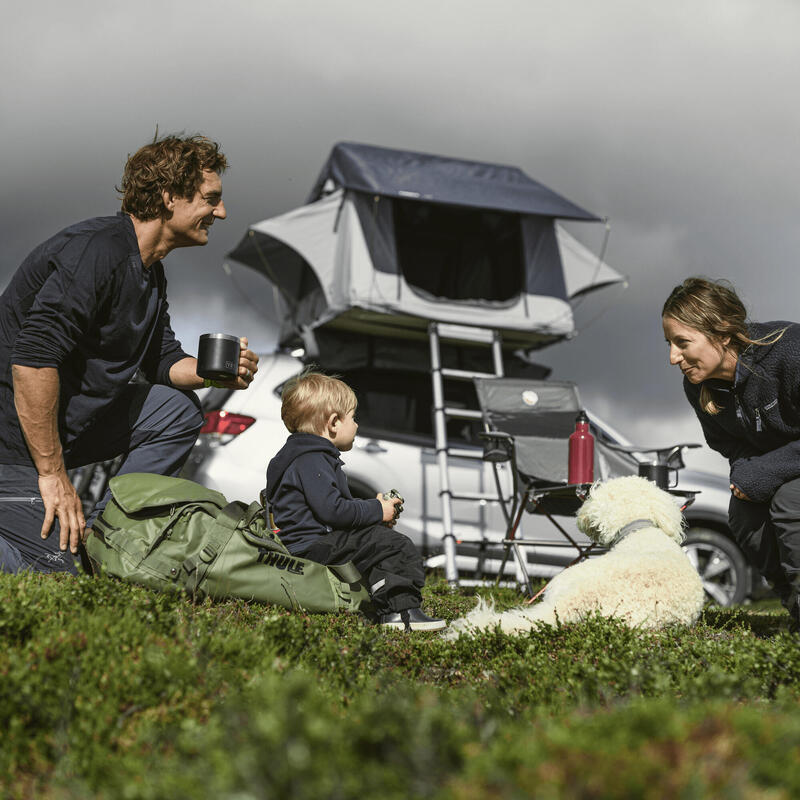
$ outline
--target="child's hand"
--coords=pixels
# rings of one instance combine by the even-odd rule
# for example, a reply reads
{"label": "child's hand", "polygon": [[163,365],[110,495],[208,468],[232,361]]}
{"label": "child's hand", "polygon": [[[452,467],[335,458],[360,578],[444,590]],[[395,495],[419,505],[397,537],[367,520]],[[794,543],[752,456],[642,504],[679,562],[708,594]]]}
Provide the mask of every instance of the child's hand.
{"label": "child's hand", "polygon": [[378,493],[376,497],[381,503],[383,511],[383,523],[394,523],[396,520],[396,506],[400,505],[402,501],[402,498],[396,497],[385,499],[385,495],[382,493]]}

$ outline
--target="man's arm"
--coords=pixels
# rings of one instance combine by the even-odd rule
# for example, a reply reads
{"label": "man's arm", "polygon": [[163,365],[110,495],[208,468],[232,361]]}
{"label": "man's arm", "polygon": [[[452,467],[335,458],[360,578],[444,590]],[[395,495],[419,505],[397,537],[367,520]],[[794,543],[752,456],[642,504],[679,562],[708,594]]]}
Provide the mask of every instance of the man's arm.
{"label": "man's arm", "polygon": [[44,505],[45,515],[41,531],[42,538],[47,538],[57,516],[60,526],[60,548],[63,552],[69,547],[72,553],[77,553],[79,543],[84,534],[85,524],[81,501],[67,475],[58,428],[58,407],[60,383],[57,369],[52,367],[29,367],[13,364],[12,369],[15,404],[22,432],[39,476],[39,489]]}
{"label": "man's arm", "polygon": [[197,359],[192,357],[186,357],[175,363],[169,368],[169,379],[171,384],[176,388],[185,390],[203,388],[205,381],[196,374],[197,364]]}

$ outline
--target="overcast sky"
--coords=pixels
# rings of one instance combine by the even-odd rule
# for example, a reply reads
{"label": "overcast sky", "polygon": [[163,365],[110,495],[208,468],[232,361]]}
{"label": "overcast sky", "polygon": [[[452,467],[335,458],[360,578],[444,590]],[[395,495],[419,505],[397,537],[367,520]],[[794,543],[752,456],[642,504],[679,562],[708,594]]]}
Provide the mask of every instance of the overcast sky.
{"label": "overcast sky", "polygon": [[[264,314],[269,294],[265,281],[241,268],[226,276],[222,261],[251,223],[302,204],[332,145],[341,139],[514,165],[612,224],[607,261],[631,278],[627,291],[610,290],[587,300],[576,313],[581,335],[542,354],[557,376],[578,381],[586,404],[634,439],[658,444],[700,437],[699,427],[684,401],[676,368],[669,368],[658,315],[670,288],[691,274],[732,279],[756,319],[800,319],[799,222],[800,148],[800,5],[792,0],[693,0],[689,2],[492,0],[227,1],[72,0],[68,3],[29,1],[6,8],[0,35],[0,123],[2,195],[0,277],[2,287],[31,248],[73,221],[118,210],[117,185],[126,156],[159,132],[201,132],[221,142],[232,166],[223,181],[228,220],[214,226],[208,247],[174,252],[166,260],[174,328],[191,352],[201,331],[243,332],[257,349],[271,348],[274,332]],[[600,225],[571,225],[570,231],[596,250],[603,239]],[[712,457],[699,457],[695,464],[720,466]]]}

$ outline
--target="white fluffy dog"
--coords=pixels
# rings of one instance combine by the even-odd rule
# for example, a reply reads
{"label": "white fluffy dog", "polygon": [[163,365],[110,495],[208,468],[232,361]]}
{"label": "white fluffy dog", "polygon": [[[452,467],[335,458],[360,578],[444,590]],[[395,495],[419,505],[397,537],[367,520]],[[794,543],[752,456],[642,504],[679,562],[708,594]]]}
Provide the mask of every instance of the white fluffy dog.
{"label": "white fluffy dog", "polygon": [[700,578],[680,547],[683,537],[683,518],[675,499],[643,477],[627,476],[595,484],[578,512],[577,525],[591,540],[610,548],[606,554],[583,561],[563,571],[550,581],[540,602],[499,613],[481,601],[467,616],[452,623],[447,634],[449,638],[480,629],[493,629],[498,624],[503,632],[518,633],[536,627],[536,623],[577,622],[594,613],[622,620],[631,627],[659,628],[671,624],[694,625],[704,604],[704,593]]}

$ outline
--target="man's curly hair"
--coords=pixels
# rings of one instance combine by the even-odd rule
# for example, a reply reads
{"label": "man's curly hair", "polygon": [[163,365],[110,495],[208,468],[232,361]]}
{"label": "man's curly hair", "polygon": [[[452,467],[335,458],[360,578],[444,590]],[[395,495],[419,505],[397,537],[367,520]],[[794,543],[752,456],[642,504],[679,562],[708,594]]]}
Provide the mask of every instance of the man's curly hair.
{"label": "man's curly hair", "polygon": [[192,199],[202,183],[204,169],[221,174],[227,167],[227,160],[217,143],[201,135],[185,136],[167,135],[160,139],[156,137],[153,142],[142,147],[127,160],[121,184],[116,190],[122,195],[122,211],[131,214],[142,221],[163,217],[165,212],[161,191],[166,190],[179,197]]}

